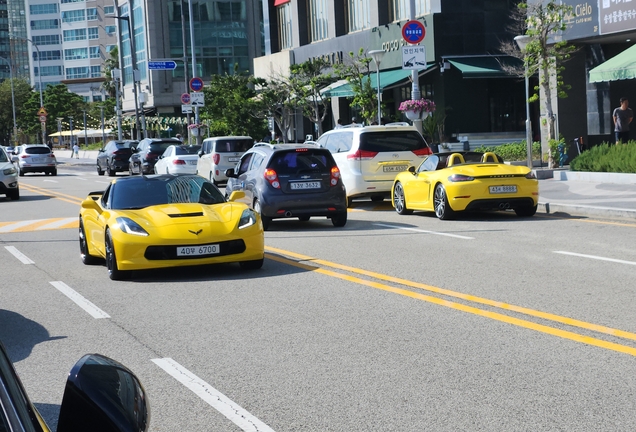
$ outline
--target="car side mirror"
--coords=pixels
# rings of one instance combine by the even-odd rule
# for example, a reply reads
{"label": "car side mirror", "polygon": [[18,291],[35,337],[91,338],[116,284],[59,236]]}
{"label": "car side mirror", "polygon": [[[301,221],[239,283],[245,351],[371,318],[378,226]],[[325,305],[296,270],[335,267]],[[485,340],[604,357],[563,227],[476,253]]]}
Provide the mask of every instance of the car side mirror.
{"label": "car side mirror", "polygon": [[98,152],[100,152],[100,153],[105,151],[105,149],[103,148],[101,149],[99,149]]}
{"label": "car side mirror", "polygon": [[228,200],[228,201],[233,202],[244,198],[245,196],[245,192],[243,191],[233,191],[230,196]]}
{"label": "car side mirror", "polygon": [[411,173],[415,173],[415,167],[413,166],[409,166],[407,169],[407,171]]}
{"label": "car side mirror", "polygon": [[81,203],[81,207],[85,209],[95,210],[99,212],[101,212],[102,211],[100,206],[98,202],[101,195],[94,194],[96,195],[90,195]]}
{"label": "car side mirror", "polygon": [[11,158],[11,162],[13,163],[17,163],[19,160],[19,158],[14,154]]}
{"label": "car side mirror", "polygon": [[204,153],[201,149],[198,153],[199,158],[201,158],[204,154]]}
{"label": "car side mirror", "polygon": [[230,168],[225,171],[225,173],[226,177],[231,178],[235,178],[238,176],[235,173],[234,168]]}
{"label": "car side mirror", "polygon": [[69,373],[60,409],[57,431],[62,432],[81,431],[110,432],[147,431],[150,419],[148,398],[141,383],[134,373],[120,363],[107,357],[97,354],[87,354],[78,361]]}

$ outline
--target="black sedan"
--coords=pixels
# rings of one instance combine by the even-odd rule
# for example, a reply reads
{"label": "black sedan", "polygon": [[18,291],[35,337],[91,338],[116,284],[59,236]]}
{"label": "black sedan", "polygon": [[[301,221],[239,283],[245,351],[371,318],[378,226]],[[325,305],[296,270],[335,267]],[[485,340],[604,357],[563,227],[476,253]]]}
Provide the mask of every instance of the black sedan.
{"label": "black sedan", "polygon": [[105,147],[99,150],[96,163],[98,175],[103,175],[105,171],[110,176],[115,176],[117,172],[129,171],[129,160],[133,152],[133,149],[138,142],[132,140],[120,141],[114,140],[107,143]]}

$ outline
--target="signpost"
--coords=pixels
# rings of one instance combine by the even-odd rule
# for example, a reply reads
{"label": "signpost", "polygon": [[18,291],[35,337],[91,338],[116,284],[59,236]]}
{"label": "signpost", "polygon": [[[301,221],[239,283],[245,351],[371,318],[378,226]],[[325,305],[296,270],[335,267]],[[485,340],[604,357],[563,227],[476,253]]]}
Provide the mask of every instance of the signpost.
{"label": "signpost", "polygon": [[193,92],[198,92],[202,90],[204,85],[203,80],[198,77],[194,77],[190,80],[189,84],[190,88]]}
{"label": "signpost", "polygon": [[417,20],[411,20],[403,25],[402,30],[402,34],[403,38],[407,43],[414,44],[418,44],[424,39],[426,34],[426,30],[423,23]]}
{"label": "signpost", "polygon": [[176,69],[177,65],[175,61],[167,60],[165,61],[148,61],[148,69],[151,70],[172,70]]}

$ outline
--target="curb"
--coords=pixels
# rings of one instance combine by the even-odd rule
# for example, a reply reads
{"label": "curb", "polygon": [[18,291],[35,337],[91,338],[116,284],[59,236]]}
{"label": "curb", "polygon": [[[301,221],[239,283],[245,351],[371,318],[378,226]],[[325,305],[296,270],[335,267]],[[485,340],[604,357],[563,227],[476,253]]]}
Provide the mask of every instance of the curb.
{"label": "curb", "polygon": [[607,207],[575,205],[558,203],[545,203],[539,202],[537,211],[547,214],[563,214],[573,216],[587,216],[605,218],[605,219],[614,218],[627,219],[631,221],[636,221],[636,210]]}

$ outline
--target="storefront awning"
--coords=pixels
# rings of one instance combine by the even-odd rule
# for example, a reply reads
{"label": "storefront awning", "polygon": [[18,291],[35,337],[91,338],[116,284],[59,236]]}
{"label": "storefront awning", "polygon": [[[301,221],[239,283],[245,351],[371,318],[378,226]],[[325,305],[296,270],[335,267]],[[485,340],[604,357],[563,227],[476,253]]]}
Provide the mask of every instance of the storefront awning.
{"label": "storefront awning", "polygon": [[[411,70],[401,69],[380,72],[380,90],[384,90],[406,82],[412,75]],[[327,97],[353,97],[354,93],[348,81],[344,80],[340,80],[321,91],[321,94]],[[377,89],[377,73],[371,73],[369,77],[373,89]],[[420,76],[424,73],[420,72]]]}
{"label": "storefront awning", "polygon": [[589,71],[589,83],[611,81],[636,78],[636,44]]}
{"label": "storefront awning", "polygon": [[493,57],[495,56],[474,56],[470,57],[447,58],[446,61],[450,62],[455,67],[460,70],[464,78],[489,78],[512,77],[516,76],[505,71],[502,66],[506,64],[522,66],[522,61],[513,57],[505,56]]}

